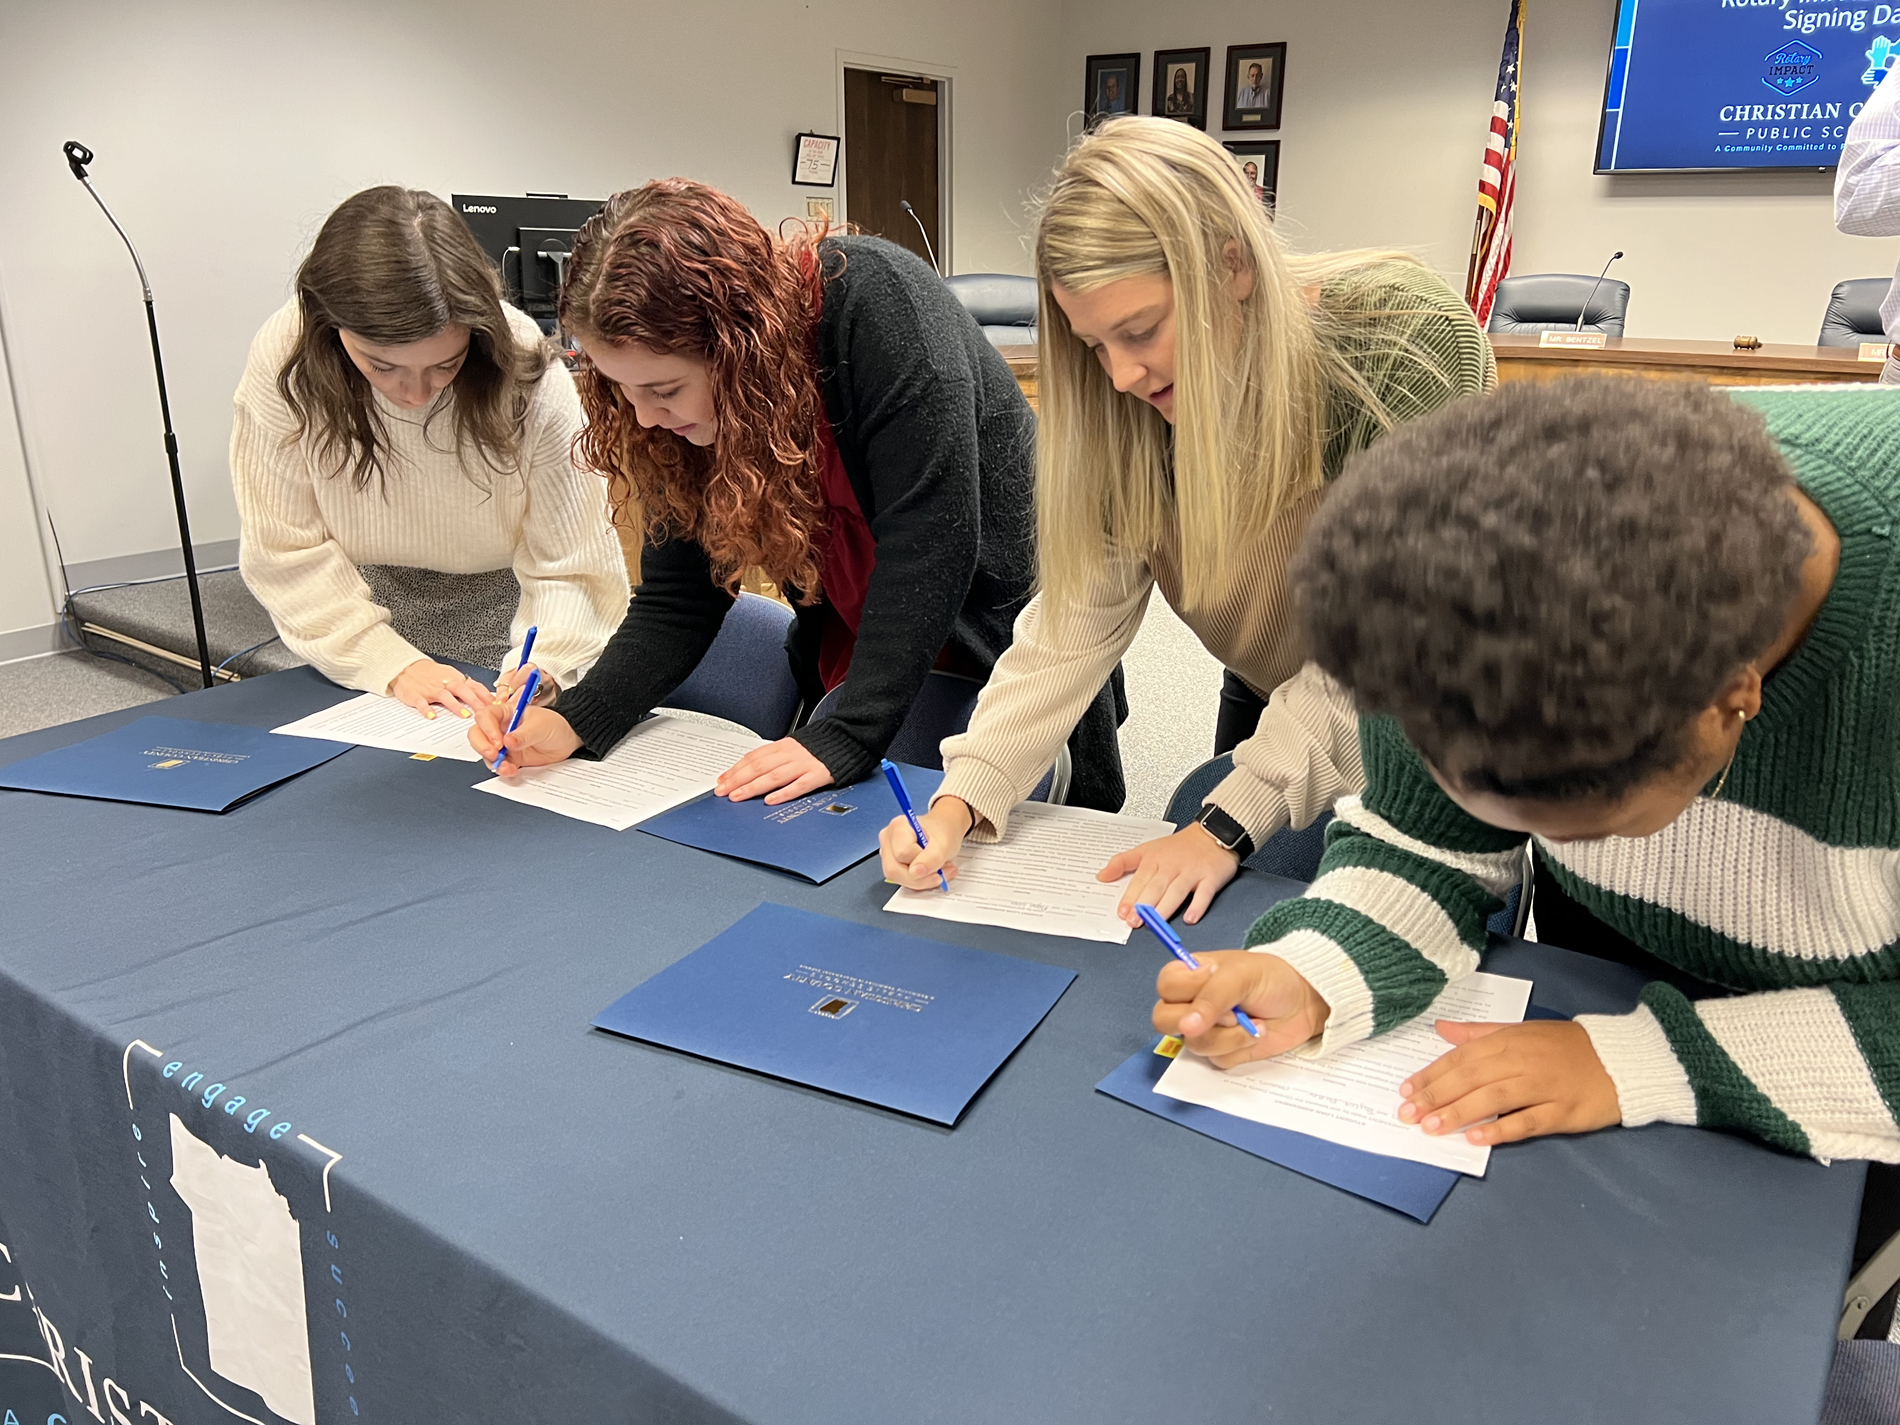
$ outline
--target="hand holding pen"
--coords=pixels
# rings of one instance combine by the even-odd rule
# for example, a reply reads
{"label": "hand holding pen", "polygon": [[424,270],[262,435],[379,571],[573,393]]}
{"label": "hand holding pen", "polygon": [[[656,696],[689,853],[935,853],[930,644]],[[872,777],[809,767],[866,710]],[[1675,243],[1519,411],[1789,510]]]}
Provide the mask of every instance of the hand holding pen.
{"label": "hand holding pen", "polygon": [[[888,759],[882,759],[880,765],[903,815],[916,839],[919,849],[928,844],[898,767]],[[939,869],[937,876],[941,889],[948,894],[949,887],[943,871]]]}
{"label": "hand holding pen", "polygon": [[[1169,925],[1149,904],[1137,904],[1135,910],[1142,922],[1163,944],[1175,958],[1191,970],[1201,970],[1200,962],[1189,952]],[[1259,1038],[1259,1031],[1245,1011],[1237,1005],[1231,1008],[1237,1024],[1252,1038]]]}
{"label": "hand holding pen", "polygon": [[[512,718],[506,732],[511,734],[519,727],[524,713],[531,702],[540,681],[540,674],[538,669],[530,672],[527,682],[523,686]],[[491,770],[499,773],[507,754],[505,746],[495,757]]]}

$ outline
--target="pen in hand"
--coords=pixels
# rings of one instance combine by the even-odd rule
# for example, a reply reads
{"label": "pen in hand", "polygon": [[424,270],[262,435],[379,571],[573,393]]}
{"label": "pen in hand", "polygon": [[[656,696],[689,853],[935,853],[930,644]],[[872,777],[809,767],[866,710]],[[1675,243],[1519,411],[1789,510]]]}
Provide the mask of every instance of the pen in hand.
{"label": "pen in hand", "polygon": [[[881,759],[881,768],[908,823],[921,850],[928,844],[897,766],[888,759]],[[942,891],[948,892],[947,879],[941,869],[937,873]]]}
{"label": "pen in hand", "polygon": [[[1151,905],[1137,903],[1135,909],[1143,924],[1158,938],[1174,957],[1190,969],[1199,970],[1201,965],[1184,946],[1173,930]],[[1258,1038],[1258,1030],[1246,1012],[1238,1006],[1233,1006],[1232,1011],[1239,1026],[1251,1037]]]}
{"label": "pen in hand", "polygon": [[535,640],[538,633],[538,625],[529,627],[525,635],[521,653],[514,671],[518,672],[529,665]]}
{"label": "pen in hand", "polygon": [[[524,713],[531,701],[540,681],[539,669],[530,672],[528,679],[523,686],[511,720],[505,732],[504,737],[518,729]],[[492,771],[499,773],[500,767],[507,755],[505,745],[498,753],[491,767]]]}

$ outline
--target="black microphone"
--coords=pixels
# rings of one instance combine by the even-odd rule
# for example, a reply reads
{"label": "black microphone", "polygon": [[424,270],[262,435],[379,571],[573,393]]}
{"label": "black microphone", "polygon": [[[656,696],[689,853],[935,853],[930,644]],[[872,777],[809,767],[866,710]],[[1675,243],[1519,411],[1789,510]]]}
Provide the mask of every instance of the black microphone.
{"label": "black microphone", "polygon": [[934,255],[927,231],[912,206],[907,199],[900,199],[900,208],[912,217],[913,221],[918,227],[934,270],[942,277],[941,270]]}
{"label": "black microphone", "polygon": [[1574,330],[1581,333],[1590,302],[1607,274],[1608,267],[1625,255],[1619,250],[1614,252],[1606,263],[1586,297]]}
{"label": "black microphone", "polygon": [[168,463],[183,562],[190,601],[202,686],[208,690],[215,684],[214,671],[209,656],[209,645],[177,445],[164,371],[152,287],[133,242],[89,179],[86,166],[94,161],[94,152],[78,141],[68,141],[61,147],[74,177],[81,182],[128,250],[141,284],[163,427],[163,441]]}

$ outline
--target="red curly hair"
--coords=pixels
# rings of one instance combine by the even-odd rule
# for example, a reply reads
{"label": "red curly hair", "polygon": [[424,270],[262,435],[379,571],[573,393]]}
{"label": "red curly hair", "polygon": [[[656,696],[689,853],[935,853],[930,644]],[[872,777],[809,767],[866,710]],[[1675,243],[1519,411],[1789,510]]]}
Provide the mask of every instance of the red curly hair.
{"label": "red curly hair", "polygon": [[618,193],[578,232],[560,296],[561,325],[576,337],[613,345],[631,344],[706,360],[717,411],[717,437],[712,447],[700,448],[663,428],[642,428],[622,390],[584,360],[576,380],[588,423],[576,444],[581,461],[607,477],[615,524],[630,528],[629,507],[637,500],[648,538],[689,537],[706,549],[714,578],[735,592],[744,571],[755,566],[808,603],[818,599],[825,511],[820,482],[818,422],[825,419],[815,367],[814,332],[820,308],[820,229],[777,241],[739,202],[708,186],[675,177]]}

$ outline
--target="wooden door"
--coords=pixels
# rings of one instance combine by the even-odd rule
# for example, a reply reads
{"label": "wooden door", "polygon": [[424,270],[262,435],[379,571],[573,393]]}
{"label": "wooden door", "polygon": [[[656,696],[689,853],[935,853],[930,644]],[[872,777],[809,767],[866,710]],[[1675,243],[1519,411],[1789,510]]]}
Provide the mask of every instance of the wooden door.
{"label": "wooden door", "polygon": [[[937,80],[848,67],[845,71],[845,121],[846,217],[864,233],[882,236],[907,248],[935,267],[932,253],[942,255],[939,177],[941,86]],[[900,200],[909,200],[917,221],[900,207]]]}

